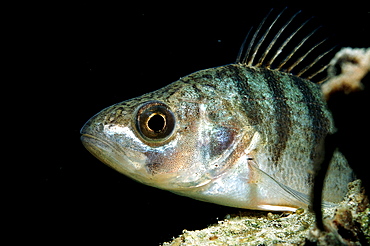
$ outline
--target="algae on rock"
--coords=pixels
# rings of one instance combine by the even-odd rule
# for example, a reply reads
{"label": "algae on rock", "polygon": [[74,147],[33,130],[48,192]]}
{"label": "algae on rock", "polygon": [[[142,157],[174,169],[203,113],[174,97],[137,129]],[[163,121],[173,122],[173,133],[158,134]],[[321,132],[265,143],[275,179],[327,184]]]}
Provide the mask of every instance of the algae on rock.
{"label": "algae on rock", "polygon": [[317,229],[314,222],[315,218],[313,213],[306,211],[298,210],[294,213],[275,213],[259,211],[253,211],[245,210],[239,215],[228,215],[229,219],[222,220],[215,224],[201,230],[190,231],[184,230],[182,235],[176,238],[171,242],[164,243],[163,246],[205,245],[304,245],[308,243],[320,245],[336,245],[340,244],[349,245],[363,245],[370,244],[370,210],[369,201],[361,187],[361,181],[357,180],[349,184],[349,191],[344,200],[338,206],[324,209],[324,224],[326,230],[322,232]]}

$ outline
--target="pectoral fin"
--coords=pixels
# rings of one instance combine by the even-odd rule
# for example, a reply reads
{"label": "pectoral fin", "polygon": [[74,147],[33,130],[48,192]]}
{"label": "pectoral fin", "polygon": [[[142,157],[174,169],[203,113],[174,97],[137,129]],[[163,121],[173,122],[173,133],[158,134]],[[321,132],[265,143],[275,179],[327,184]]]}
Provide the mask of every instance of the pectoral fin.
{"label": "pectoral fin", "polygon": [[258,168],[256,164],[252,161],[247,161],[251,169],[253,174],[249,182],[254,184],[255,188],[256,198],[256,209],[264,210],[281,211],[294,211],[299,208],[307,209],[310,203],[310,199],[308,195],[304,194],[278,182],[272,177],[263,171]]}

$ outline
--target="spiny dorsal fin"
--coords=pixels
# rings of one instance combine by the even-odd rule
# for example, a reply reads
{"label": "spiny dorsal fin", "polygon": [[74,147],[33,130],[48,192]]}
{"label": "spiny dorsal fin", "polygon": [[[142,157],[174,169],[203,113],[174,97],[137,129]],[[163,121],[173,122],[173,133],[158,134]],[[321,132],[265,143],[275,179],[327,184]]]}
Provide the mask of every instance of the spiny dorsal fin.
{"label": "spiny dorsal fin", "polygon": [[[288,61],[290,62],[296,53],[303,45],[320,27],[315,29],[301,40],[291,51],[288,51],[286,57],[277,64],[276,59],[280,54],[281,56],[283,50],[293,38],[312,18],[312,17],[308,19],[295,29],[286,39],[282,44],[276,48],[277,41],[286,28],[289,26],[294,19],[302,11],[299,11],[292,16],[277,32],[268,45],[266,49],[256,63],[257,57],[257,53],[261,47],[262,43],[266,41],[266,37],[270,34],[270,31],[276,22],[287,8],[284,8],[274,19],[263,34],[259,34],[266,21],[273,10],[272,8],[259,25],[251,38],[245,52],[245,46],[253,28],[250,29],[239,51],[236,61],[236,63],[243,64],[248,66],[272,68],[276,70],[283,71],[289,73],[299,64],[316,48],[326,41],[326,39],[319,42],[298,58],[293,64],[286,68],[285,67]],[[295,74],[296,76],[311,80],[314,77],[325,70],[328,66],[328,64],[308,74],[307,73],[317,62],[335,48],[334,47],[319,55],[308,65]],[[266,58],[270,53],[273,54],[270,59],[266,60]],[[327,79],[324,79],[317,83],[325,81]]]}

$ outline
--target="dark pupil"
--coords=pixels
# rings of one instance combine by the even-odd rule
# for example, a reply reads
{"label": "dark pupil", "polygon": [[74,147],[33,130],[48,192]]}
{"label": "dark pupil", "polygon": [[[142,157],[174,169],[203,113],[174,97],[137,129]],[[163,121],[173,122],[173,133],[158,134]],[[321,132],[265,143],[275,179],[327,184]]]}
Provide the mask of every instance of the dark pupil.
{"label": "dark pupil", "polygon": [[165,127],[165,121],[164,117],[158,114],[155,114],[149,118],[148,123],[148,127],[153,131],[157,133],[161,132]]}

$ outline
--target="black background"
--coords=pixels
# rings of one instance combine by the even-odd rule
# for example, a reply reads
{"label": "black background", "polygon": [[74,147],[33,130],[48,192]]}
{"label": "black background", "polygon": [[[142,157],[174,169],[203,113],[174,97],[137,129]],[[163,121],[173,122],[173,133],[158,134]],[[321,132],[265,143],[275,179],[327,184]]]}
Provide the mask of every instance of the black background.
{"label": "black background", "polygon": [[[200,202],[137,183],[102,164],[84,149],[79,139],[79,130],[88,119],[103,108],[162,87],[190,73],[198,70],[234,62],[243,39],[251,26],[256,26],[271,8],[279,10],[288,5],[285,18],[302,9],[300,22],[311,16],[316,16],[314,23],[322,24],[325,28],[319,33],[324,38],[329,35],[333,44],[355,47],[369,47],[370,8],[359,3],[367,1],[340,2],[308,1],[227,1],[207,3],[176,2],[162,3],[127,3],[87,2],[61,3],[22,6],[8,22],[18,27],[11,30],[14,55],[9,61],[17,65],[12,78],[15,83],[14,103],[20,104],[12,114],[21,117],[17,122],[21,127],[10,149],[17,150],[13,157],[15,161],[25,158],[21,165],[16,165],[17,173],[8,189],[15,198],[9,199],[12,209],[8,211],[12,218],[7,226],[14,241],[54,244],[62,243],[118,245],[132,245],[132,239],[136,245],[156,245],[180,234],[183,229],[201,229],[230,213],[238,213],[239,209],[231,208]],[[13,192],[13,187],[21,185],[21,189]],[[12,121],[12,117],[8,115],[6,122]]]}

